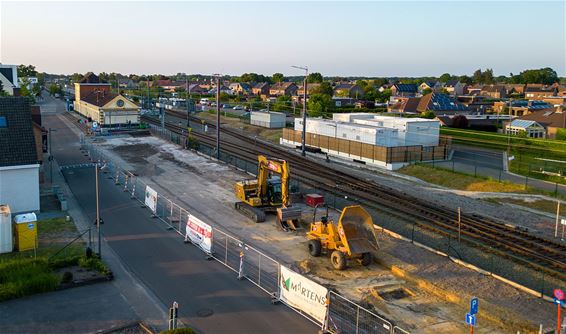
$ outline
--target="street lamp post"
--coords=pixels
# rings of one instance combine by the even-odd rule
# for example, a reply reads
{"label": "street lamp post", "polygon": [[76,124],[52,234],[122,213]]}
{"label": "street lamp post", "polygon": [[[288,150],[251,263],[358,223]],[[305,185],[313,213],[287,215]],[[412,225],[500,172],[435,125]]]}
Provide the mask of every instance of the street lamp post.
{"label": "street lamp post", "polygon": [[306,155],[305,149],[306,133],[306,122],[307,110],[306,105],[307,87],[308,67],[292,66],[293,68],[300,69],[305,71],[305,75],[303,89],[304,89],[303,94],[303,117],[302,136],[301,141],[302,156]]}

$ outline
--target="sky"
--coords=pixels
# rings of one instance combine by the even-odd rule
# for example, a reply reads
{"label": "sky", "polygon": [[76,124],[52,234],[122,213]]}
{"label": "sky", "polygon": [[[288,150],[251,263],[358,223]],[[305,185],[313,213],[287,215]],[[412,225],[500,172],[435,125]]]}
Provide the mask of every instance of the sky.
{"label": "sky", "polygon": [[443,2],[439,1],[301,2],[111,2],[9,2],[0,0],[0,62],[6,64],[34,64],[39,71],[63,74],[94,72],[110,72],[148,74],[203,73],[237,74],[252,72],[268,75],[279,72],[289,75],[303,75],[291,65],[307,66],[311,72],[319,72],[326,76],[438,76],[446,72],[457,75],[471,74],[478,68],[492,68],[497,75],[517,74],[524,69],[551,67],[561,76],[566,76],[566,1]]}

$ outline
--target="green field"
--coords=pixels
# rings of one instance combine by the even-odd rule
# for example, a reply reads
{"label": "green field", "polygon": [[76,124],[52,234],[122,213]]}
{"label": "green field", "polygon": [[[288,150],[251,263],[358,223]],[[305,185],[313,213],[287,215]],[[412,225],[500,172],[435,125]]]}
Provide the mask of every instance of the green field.
{"label": "green field", "polygon": [[441,135],[450,138],[453,144],[459,144],[487,148],[502,151],[510,150],[510,156],[514,157],[509,166],[511,172],[552,182],[556,182],[566,184],[566,141],[557,140],[521,138],[516,136],[509,137],[503,134],[477,131],[447,128],[441,128]]}

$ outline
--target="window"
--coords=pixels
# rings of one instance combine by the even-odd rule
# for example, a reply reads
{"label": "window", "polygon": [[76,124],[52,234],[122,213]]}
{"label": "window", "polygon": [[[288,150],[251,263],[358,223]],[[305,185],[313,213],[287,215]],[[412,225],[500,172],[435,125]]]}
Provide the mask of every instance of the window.
{"label": "window", "polygon": [[0,128],[7,128],[7,120],[5,116],[0,116]]}
{"label": "window", "polygon": [[358,134],[356,137],[356,140],[360,140],[360,136]]}

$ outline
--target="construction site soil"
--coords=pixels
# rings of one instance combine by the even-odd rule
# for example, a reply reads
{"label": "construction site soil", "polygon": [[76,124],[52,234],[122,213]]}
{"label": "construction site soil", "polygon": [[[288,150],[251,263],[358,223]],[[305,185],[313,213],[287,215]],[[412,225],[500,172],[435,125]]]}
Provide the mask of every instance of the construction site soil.
{"label": "construction site soil", "polygon": [[[251,176],[225,164],[217,162],[154,137],[124,137],[97,141],[97,145],[111,158],[163,194],[205,221],[211,222],[244,241],[260,249],[276,259],[354,301],[359,302],[414,333],[467,333],[469,329],[464,322],[470,296],[480,297],[480,311],[476,333],[523,333],[538,332],[539,323],[551,328],[553,320],[554,305],[495,279],[455,263],[446,258],[394,237],[378,229],[377,233],[380,251],[374,263],[367,268],[354,263],[345,271],[334,271],[327,257],[311,258],[307,250],[307,241],[303,233],[286,233],[276,228],[273,217],[260,224],[255,223],[234,209],[233,184]],[[384,184],[418,196],[428,198],[449,207],[459,207],[468,212],[476,212],[529,225],[532,230],[544,231],[548,218],[510,208],[465,196],[404,177],[399,179],[392,173],[380,174],[351,169],[351,173],[361,173]],[[303,219],[306,223],[312,221],[312,210],[304,209]],[[337,221],[338,211],[330,213]]]}

